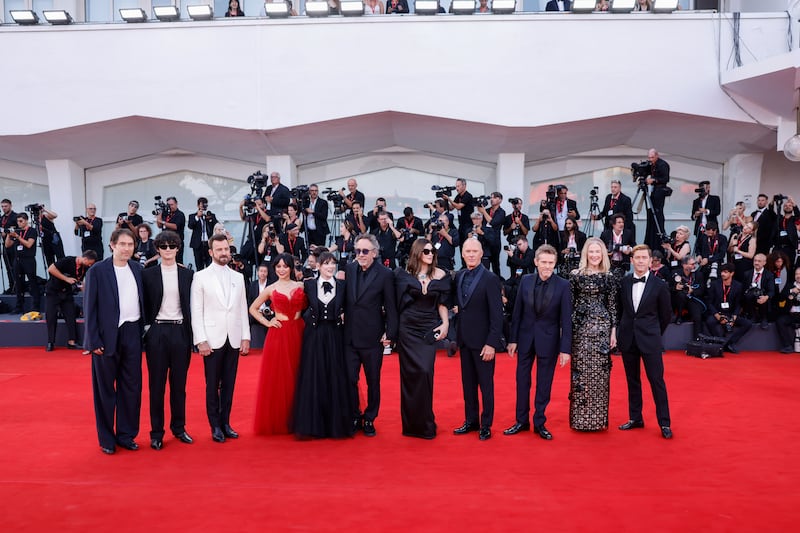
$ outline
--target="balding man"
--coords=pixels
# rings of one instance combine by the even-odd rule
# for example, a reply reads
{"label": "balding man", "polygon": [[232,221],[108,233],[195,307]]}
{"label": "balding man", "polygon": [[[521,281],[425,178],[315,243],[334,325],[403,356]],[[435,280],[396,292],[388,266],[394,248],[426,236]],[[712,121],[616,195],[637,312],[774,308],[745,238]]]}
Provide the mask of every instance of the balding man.
{"label": "balding man", "polygon": [[102,231],[103,221],[96,216],[97,209],[95,204],[91,203],[87,205],[85,217],[76,217],[75,223],[74,234],[81,238],[81,251],[93,250],[97,255],[97,260],[102,261],[104,254],[104,248],[102,240]]}
{"label": "balding man", "polygon": [[359,202],[362,207],[365,206],[365,197],[363,193],[357,190],[357,181],[353,178],[347,179],[347,194],[344,193],[344,188],[340,193],[343,199],[342,212],[346,212],[352,210],[353,204],[355,202]]}
{"label": "balding man", "polygon": [[646,183],[650,186],[650,195],[652,203],[652,209],[647,212],[647,221],[645,237],[645,243],[653,250],[658,250],[661,246],[661,241],[658,232],[664,232],[664,214],[663,210],[666,197],[672,192],[667,187],[670,177],[670,166],[665,160],[661,159],[657,150],[651,148],[648,152],[648,160],[650,163],[650,174],[646,179]]}

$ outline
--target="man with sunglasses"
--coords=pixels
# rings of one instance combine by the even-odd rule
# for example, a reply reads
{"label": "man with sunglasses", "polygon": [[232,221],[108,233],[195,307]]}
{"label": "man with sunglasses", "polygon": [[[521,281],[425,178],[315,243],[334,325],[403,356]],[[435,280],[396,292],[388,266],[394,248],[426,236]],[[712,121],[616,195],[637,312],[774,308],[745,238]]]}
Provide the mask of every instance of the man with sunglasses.
{"label": "man with sunglasses", "polygon": [[[398,322],[393,272],[376,261],[379,246],[374,234],[360,234],[354,244],[355,261],[347,265],[345,273],[346,290],[344,342],[348,373],[350,380],[352,400],[355,407],[354,424],[356,430],[363,426],[365,436],[376,436],[374,421],[377,416],[380,402],[380,376],[384,343],[396,338]],[[360,370],[363,365],[367,384],[367,405],[362,415],[359,405],[358,384]]]}
{"label": "man with sunglasses", "polygon": [[166,230],[156,236],[154,243],[161,260],[160,265],[143,271],[145,328],[148,328],[144,339],[149,381],[151,432],[151,448],[158,451],[163,447],[164,427],[164,399],[167,380],[170,386],[170,428],[175,438],[189,445],[194,441],[185,431],[186,383],[191,354],[192,333],[191,328],[190,301],[193,272],[177,263],[176,257],[180,246],[180,238],[174,231]]}

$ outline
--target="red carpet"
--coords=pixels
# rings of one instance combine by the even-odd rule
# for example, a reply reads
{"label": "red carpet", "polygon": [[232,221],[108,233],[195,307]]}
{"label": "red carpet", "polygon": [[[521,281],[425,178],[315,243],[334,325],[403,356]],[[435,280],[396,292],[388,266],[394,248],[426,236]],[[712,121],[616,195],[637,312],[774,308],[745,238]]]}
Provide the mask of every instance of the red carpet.
{"label": "red carpet", "polygon": [[257,355],[241,359],[232,423],[243,437],[223,444],[213,443],[204,417],[202,363],[195,356],[189,375],[188,431],[196,442],[187,446],[168,437],[160,453],[149,449],[149,418],[145,391],[138,451],[105,456],[98,449],[92,408],[89,358],[63,349],[47,354],[41,349],[1,349],[0,354],[0,408],[4,421],[0,447],[0,496],[3,531],[166,531],[363,530],[396,531],[411,528],[428,531],[480,530],[617,531],[788,531],[796,527],[800,462],[797,458],[800,355],[753,353],[703,361],[672,352],[665,359],[675,439],[665,442],[658,431],[649,392],[645,392],[645,429],[622,433],[615,428],[627,418],[624,370],[617,356],[612,374],[611,430],[597,434],[581,434],[568,429],[568,371],[558,368],[548,423],[555,439],[547,443],[531,433],[509,437],[501,433],[514,419],[514,362],[501,353],[496,372],[497,408],[493,439],[479,443],[476,433],[456,438],[451,431],[463,421],[458,358],[437,358],[435,409],[441,435],[431,442],[400,436],[397,356],[386,357],[383,372],[383,401],[376,438],[358,437],[342,441],[296,441],[291,437],[255,437],[252,433],[254,390],[261,358]]}

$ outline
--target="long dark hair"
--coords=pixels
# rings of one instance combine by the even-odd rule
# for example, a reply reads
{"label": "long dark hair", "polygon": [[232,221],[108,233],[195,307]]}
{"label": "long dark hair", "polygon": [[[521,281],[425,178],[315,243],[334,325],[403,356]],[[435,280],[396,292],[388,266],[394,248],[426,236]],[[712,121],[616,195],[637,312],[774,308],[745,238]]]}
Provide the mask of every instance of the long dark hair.
{"label": "long dark hair", "polygon": [[279,262],[283,262],[290,270],[289,276],[292,281],[296,281],[295,270],[295,257],[288,253],[281,253],[277,255],[277,256],[273,264],[273,269]]}
{"label": "long dark hair", "polygon": [[410,250],[407,265],[407,271],[415,277],[424,264],[421,260],[423,250],[427,244],[432,245],[433,261],[429,267],[427,267],[428,270],[427,275],[432,278],[437,265],[437,250],[428,239],[420,238],[415,240]]}

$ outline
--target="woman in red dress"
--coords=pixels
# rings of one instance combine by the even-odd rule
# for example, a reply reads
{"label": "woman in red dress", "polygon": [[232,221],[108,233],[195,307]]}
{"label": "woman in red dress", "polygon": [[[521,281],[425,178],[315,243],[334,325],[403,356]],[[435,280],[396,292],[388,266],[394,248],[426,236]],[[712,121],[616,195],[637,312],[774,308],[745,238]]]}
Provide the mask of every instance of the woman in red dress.
{"label": "woman in red dress", "polygon": [[[257,392],[255,416],[255,433],[258,435],[290,433],[291,419],[298,373],[304,324],[300,314],[308,306],[302,283],[294,280],[294,258],[288,254],[280,254],[276,259],[274,269],[279,280],[266,287],[250,306],[249,311],[256,321],[269,328],[264,344],[262,364]],[[269,320],[258,310],[265,301],[271,301],[271,307],[276,315]]]}

